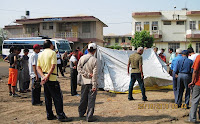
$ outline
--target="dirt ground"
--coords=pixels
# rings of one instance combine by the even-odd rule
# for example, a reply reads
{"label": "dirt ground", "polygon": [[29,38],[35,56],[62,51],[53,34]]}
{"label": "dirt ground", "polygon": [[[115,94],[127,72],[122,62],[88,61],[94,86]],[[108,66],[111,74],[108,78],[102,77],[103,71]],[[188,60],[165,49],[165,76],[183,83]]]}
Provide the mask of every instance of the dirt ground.
{"label": "dirt ground", "polygon": [[[115,94],[104,91],[98,91],[96,102],[95,112],[95,116],[98,120],[94,123],[117,123],[122,124],[120,123],[157,124],[166,124],[173,123],[177,124],[184,123],[184,120],[188,118],[189,111],[182,108],[174,108],[173,91],[171,90],[161,90],[159,91],[147,91],[146,94],[149,101],[145,102],[142,101],[142,97],[141,93],[137,94],[133,94],[133,97],[137,100],[133,101],[128,101],[127,94]],[[50,121],[46,119],[45,105],[39,106],[31,106],[31,93],[19,94],[22,96],[18,98],[14,98],[8,95],[7,81],[8,73],[8,63],[0,62],[0,108],[0,118],[1,124],[18,124],[16,123],[25,124],[56,124],[61,122],[56,120]],[[70,82],[69,73],[65,73],[67,78],[59,78],[60,83],[63,95],[64,103],[64,111],[68,117],[72,117],[73,121],[68,123],[80,124],[87,123],[85,120],[78,117],[78,108],[80,97],[70,95]],[[42,90],[42,95],[41,99],[44,101],[43,87]],[[80,88],[78,85],[78,92],[80,95]],[[54,113],[55,114],[55,110],[53,105]]]}

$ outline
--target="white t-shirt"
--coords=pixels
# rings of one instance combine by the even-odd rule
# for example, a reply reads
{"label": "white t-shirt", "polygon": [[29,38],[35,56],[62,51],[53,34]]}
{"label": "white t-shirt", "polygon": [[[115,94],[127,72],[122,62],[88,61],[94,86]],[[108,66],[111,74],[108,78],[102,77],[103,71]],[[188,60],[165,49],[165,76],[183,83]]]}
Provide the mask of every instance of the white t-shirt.
{"label": "white t-shirt", "polygon": [[195,53],[196,54],[193,54],[190,56],[187,57],[192,60],[194,62],[196,58],[199,54]]}
{"label": "white t-shirt", "polygon": [[73,63],[77,61],[76,57],[73,55],[71,56],[69,62],[70,60],[70,68],[74,68],[73,67],[72,61]]}
{"label": "white t-shirt", "polygon": [[[61,59],[57,59],[57,64],[61,64]],[[58,51],[57,56],[57,58],[61,58],[61,56]]]}
{"label": "white t-shirt", "polygon": [[[30,55],[29,60],[29,73],[31,78],[37,77],[36,76],[33,70],[33,65],[37,66],[38,54],[34,52]],[[41,77],[38,73],[38,77],[40,78]]]}

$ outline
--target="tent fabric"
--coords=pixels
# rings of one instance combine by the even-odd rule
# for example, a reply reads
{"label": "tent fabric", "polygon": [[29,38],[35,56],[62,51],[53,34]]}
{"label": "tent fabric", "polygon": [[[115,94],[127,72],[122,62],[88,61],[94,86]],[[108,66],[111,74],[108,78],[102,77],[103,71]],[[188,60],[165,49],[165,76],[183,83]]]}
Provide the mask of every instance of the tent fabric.
{"label": "tent fabric", "polygon": [[[105,90],[110,90],[116,92],[127,92],[129,88],[130,78],[130,73],[128,76],[127,69],[128,60],[130,55],[136,52],[137,51],[131,51],[115,50],[106,48],[99,46],[97,48],[97,54],[98,66],[97,64],[98,70],[98,75],[97,79],[98,85],[99,88],[103,88]],[[165,62],[164,62],[157,56],[153,50],[154,49],[146,49],[148,50],[144,50],[143,57],[143,67],[144,79],[145,87],[156,89],[159,89],[159,87],[163,87],[172,85],[172,77],[168,74],[167,70],[167,66]],[[137,91],[138,87],[138,83],[137,80],[134,86],[134,90],[136,89]]]}

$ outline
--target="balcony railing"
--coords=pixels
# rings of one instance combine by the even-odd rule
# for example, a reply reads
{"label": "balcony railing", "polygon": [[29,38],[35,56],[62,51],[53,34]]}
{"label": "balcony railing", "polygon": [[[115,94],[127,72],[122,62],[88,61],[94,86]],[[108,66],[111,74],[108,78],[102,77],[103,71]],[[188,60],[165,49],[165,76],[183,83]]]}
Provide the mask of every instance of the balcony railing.
{"label": "balcony railing", "polygon": [[37,33],[27,33],[29,34],[25,33],[27,34],[18,34],[14,35],[12,34],[8,34],[8,38],[16,38],[29,37],[38,37],[40,35]]}
{"label": "balcony railing", "polygon": [[200,38],[200,30],[190,30],[192,29],[186,31],[186,37],[189,38]]}
{"label": "balcony railing", "polygon": [[151,32],[150,30],[150,35],[153,35],[155,39],[156,38],[162,38],[162,31],[160,30],[152,30]]}
{"label": "balcony railing", "polygon": [[58,33],[54,33],[54,37],[57,38],[78,38],[78,32],[62,32]]}

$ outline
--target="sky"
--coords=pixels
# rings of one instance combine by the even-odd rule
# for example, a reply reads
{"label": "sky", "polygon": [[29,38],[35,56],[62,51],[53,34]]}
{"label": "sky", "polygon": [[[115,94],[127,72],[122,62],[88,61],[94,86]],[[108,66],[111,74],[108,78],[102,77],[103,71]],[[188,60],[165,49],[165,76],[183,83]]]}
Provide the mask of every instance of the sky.
{"label": "sky", "polygon": [[49,16],[50,17],[64,17],[78,15],[82,14],[91,16],[95,16],[109,26],[104,29],[104,35],[112,33],[119,35],[123,35],[126,34],[131,33],[132,27],[132,12],[149,11],[157,11],[174,10],[174,6],[176,6],[176,10],[182,10],[180,9],[186,7],[190,10],[200,10],[200,0],[1,0],[0,11],[0,17],[1,15],[0,24],[0,28],[2,28],[6,25],[13,24],[14,21],[21,18],[21,16],[25,16],[25,11],[30,10],[30,18],[37,18]]}

